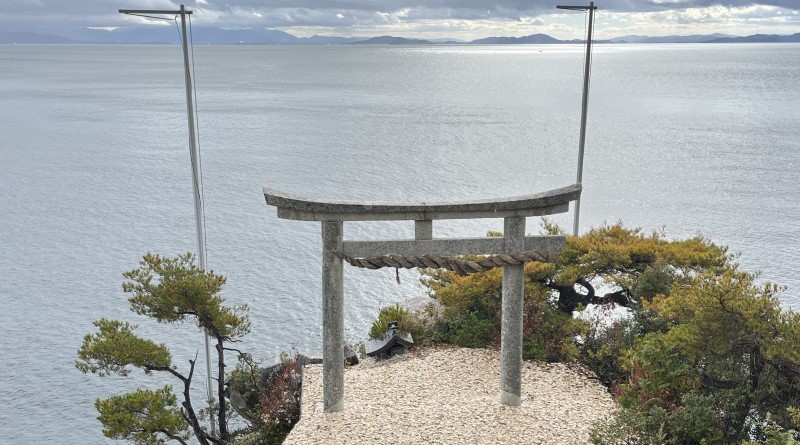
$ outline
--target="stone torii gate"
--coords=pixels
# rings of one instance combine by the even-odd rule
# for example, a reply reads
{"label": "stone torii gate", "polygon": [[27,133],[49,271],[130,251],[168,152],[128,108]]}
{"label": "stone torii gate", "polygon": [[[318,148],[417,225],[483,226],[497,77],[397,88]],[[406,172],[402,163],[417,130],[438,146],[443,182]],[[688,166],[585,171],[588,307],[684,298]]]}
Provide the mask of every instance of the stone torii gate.
{"label": "stone torii gate", "polygon": [[[504,199],[461,202],[402,204],[309,199],[264,188],[266,204],[277,207],[278,218],[305,221],[320,221],[322,226],[323,372],[323,408],[326,413],[344,410],[344,324],[343,261],[363,267],[445,267],[463,274],[499,266],[503,266],[502,298],[500,402],[505,405],[516,406],[521,402],[522,334],[524,288],[524,262],[554,258],[564,247],[564,236],[525,236],[526,217],[547,215],[567,212],[570,202],[580,198],[581,184],[573,185],[537,194]],[[376,221],[415,220],[415,238],[411,240],[389,240],[359,241],[343,240],[343,221]],[[433,219],[504,218],[504,237],[433,239]],[[461,255],[497,255],[481,262],[463,261],[446,258]]]}

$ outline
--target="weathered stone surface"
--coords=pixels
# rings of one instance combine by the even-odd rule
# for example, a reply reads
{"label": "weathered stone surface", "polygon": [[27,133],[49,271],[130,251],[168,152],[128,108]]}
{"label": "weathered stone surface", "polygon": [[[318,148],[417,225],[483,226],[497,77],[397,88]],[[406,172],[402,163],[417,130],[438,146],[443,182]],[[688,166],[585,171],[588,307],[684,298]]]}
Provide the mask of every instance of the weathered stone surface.
{"label": "weathered stone surface", "polygon": [[344,356],[343,351],[344,342],[343,263],[341,258],[334,253],[340,251],[343,237],[343,223],[339,221],[322,221],[322,235],[323,247],[322,258],[323,274],[322,278],[323,308],[323,365],[325,377],[325,390],[324,408],[327,413],[344,410],[343,394],[344,390],[343,379]]}
{"label": "weathered stone surface", "polygon": [[250,415],[249,407],[248,407],[246,402],[239,392],[231,389],[229,389],[229,397],[230,407],[238,414],[247,420],[252,423],[257,421],[257,419]]}
{"label": "weathered stone surface", "polygon": [[536,216],[566,212],[570,201],[578,199],[581,193],[581,184],[575,184],[541,193],[517,197],[455,202],[416,203],[412,204],[376,202],[358,202],[309,198],[297,196],[264,187],[264,193],[267,204],[278,208],[278,217],[286,219],[317,221],[414,220],[489,218]]}
{"label": "weathered stone surface", "polygon": [[[344,356],[343,365],[355,365],[359,363],[358,352],[349,346],[345,345],[343,348],[343,358]],[[323,357],[319,356],[309,356],[302,354],[298,354],[297,360],[300,366],[310,365],[315,364],[323,364]]]}
{"label": "weathered stone surface", "polygon": [[315,364],[322,364],[324,359],[320,356],[307,356],[303,354],[298,354],[297,360],[300,366]]}
{"label": "weathered stone surface", "polygon": [[272,381],[277,374],[282,370],[285,365],[284,363],[278,363],[273,365],[272,365],[261,370],[261,380],[262,384],[266,384]]}
{"label": "weathered stone surface", "polygon": [[[523,327],[524,281],[524,265],[515,265],[503,267],[502,288],[501,353],[500,398],[502,404],[510,406],[518,406],[521,402],[522,333]],[[525,244],[525,218],[506,218],[504,222],[505,247],[507,252],[517,251]]]}
{"label": "weathered stone surface", "polygon": [[345,345],[343,349],[344,353],[344,364],[347,366],[351,366],[359,364],[359,359],[358,352],[356,351],[348,345]]}
{"label": "weathered stone surface", "polygon": [[[352,257],[368,257],[388,255],[420,256],[425,255],[453,256],[478,254],[485,255],[508,253],[505,247],[505,240],[501,237],[485,237],[481,238],[460,238],[421,240],[381,240],[359,241],[342,241],[342,254]],[[565,247],[565,236],[561,235],[524,236],[525,243],[517,251],[536,251],[544,255],[556,257]]]}

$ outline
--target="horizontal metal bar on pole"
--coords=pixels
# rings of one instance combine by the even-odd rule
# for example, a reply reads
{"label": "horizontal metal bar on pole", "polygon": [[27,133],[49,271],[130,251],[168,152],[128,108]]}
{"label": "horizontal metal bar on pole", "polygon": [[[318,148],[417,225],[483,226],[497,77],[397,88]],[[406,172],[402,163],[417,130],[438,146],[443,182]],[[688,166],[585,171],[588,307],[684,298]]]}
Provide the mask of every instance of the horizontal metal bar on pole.
{"label": "horizontal metal bar on pole", "polygon": [[[359,258],[377,257],[388,255],[419,256],[427,255],[448,256],[471,255],[488,255],[506,253],[505,246],[505,239],[501,237],[490,237],[486,238],[465,238],[422,240],[385,240],[363,241],[342,241],[342,254],[350,257]],[[525,250],[555,255],[564,249],[565,242],[565,236],[561,235],[525,236]]]}
{"label": "horizontal metal bar on pole", "polygon": [[454,202],[424,203],[410,203],[362,202],[316,199],[292,195],[275,190],[265,188],[264,193],[267,204],[278,208],[278,218],[311,221],[367,221],[390,220],[420,220],[496,218],[539,216],[567,212],[569,203],[579,198],[581,193],[581,184],[575,184],[565,187],[531,195],[497,199]]}
{"label": "horizontal metal bar on pole", "polygon": [[[181,10],[138,10],[124,9],[120,9],[118,13],[127,14],[168,14],[172,15],[181,14]],[[192,10],[185,10],[184,13],[188,14],[192,14]]]}

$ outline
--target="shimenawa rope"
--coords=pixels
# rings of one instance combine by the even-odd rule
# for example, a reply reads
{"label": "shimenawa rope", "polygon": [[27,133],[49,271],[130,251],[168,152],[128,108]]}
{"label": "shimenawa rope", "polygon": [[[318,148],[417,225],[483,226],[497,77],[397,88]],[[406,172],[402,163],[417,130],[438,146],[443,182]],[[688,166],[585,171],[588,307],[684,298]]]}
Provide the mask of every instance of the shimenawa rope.
{"label": "shimenawa rope", "polygon": [[388,267],[409,269],[414,268],[443,268],[454,272],[460,275],[467,275],[473,273],[486,271],[496,267],[519,265],[532,261],[545,262],[553,262],[556,258],[545,253],[534,251],[523,251],[489,256],[476,260],[460,260],[450,257],[443,257],[435,255],[412,256],[394,255],[360,258],[356,258],[345,255],[340,252],[334,252],[334,254],[353,266],[370,269],[377,269]]}

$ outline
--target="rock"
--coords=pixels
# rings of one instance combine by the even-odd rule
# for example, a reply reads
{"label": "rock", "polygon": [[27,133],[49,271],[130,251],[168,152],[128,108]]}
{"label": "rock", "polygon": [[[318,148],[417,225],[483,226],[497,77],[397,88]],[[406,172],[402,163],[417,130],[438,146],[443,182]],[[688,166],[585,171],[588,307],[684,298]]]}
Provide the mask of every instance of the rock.
{"label": "rock", "polygon": [[262,384],[266,384],[271,383],[277,374],[282,370],[285,365],[284,363],[278,363],[271,366],[261,369],[261,380]]}
{"label": "rock", "polygon": [[345,366],[351,366],[355,365],[359,363],[359,359],[358,354],[354,349],[347,345],[344,345],[344,357]]}
{"label": "rock", "polygon": [[[350,366],[355,365],[359,363],[359,359],[358,352],[349,346],[345,345],[343,351],[344,349],[344,362],[345,366]],[[298,363],[301,367],[307,365],[315,364],[319,364],[323,363],[323,358],[320,356],[308,356],[299,353],[297,356]]]}
{"label": "rock", "polygon": [[400,302],[394,303],[391,305],[380,309],[382,311],[398,304],[411,313],[420,316],[428,316],[433,315],[427,313],[432,305],[435,312],[440,312],[443,307],[439,301],[434,298],[428,297],[421,297],[407,300]]}
{"label": "rock", "polygon": [[298,353],[297,357],[298,363],[301,367],[302,366],[313,364],[321,364],[323,361],[322,357],[313,357]]}
{"label": "rock", "polygon": [[230,407],[246,420],[252,423],[256,422],[258,420],[250,415],[251,411],[250,412],[251,407],[248,407],[246,402],[239,392],[235,390],[229,390],[229,395]]}

